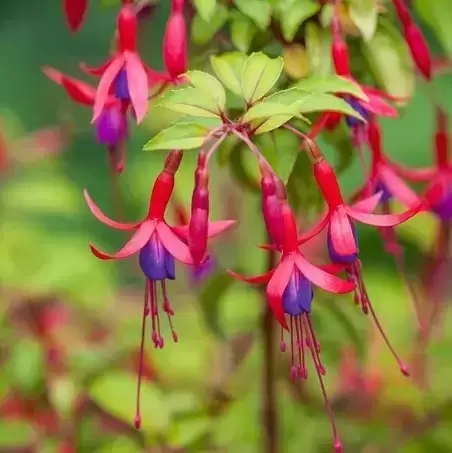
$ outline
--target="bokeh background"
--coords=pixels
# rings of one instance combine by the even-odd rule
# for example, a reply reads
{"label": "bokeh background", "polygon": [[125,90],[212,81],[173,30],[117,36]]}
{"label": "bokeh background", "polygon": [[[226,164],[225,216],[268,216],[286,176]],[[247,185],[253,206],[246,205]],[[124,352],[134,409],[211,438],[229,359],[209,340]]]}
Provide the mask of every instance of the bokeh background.
{"label": "bokeh background", "polygon": [[[146,383],[143,402],[143,432],[133,430],[137,356],[141,324],[143,281],[134,259],[117,263],[96,261],[88,249],[90,240],[107,251],[116,250],[127,238],[100,225],[90,214],[82,199],[84,187],[109,216],[114,216],[105,150],[95,143],[89,122],[90,112],[70,102],[62,91],[42,74],[41,67],[47,64],[77,77],[79,60],[96,65],[104,60],[110,46],[116,10],[92,1],[86,26],[74,37],[65,27],[59,2],[54,0],[28,1],[3,0],[0,5],[0,131],[10,163],[0,177],[0,452],[191,452],[210,453],[219,452],[256,453],[263,451],[262,403],[263,399],[262,318],[264,302],[260,291],[228,280],[223,271],[227,266],[252,274],[265,270],[267,256],[253,245],[265,240],[257,195],[233,181],[227,169],[215,168],[212,175],[213,218],[235,217],[241,221],[237,230],[213,245],[219,271],[201,285],[191,285],[183,268],[170,289],[180,341],[176,346],[167,341],[164,351],[155,351],[148,345]],[[313,315],[328,372],[325,379],[347,453],[386,452],[419,453],[452,451],[451,326],[446,310],[443,324],[428,349],[428,362],[421,361],[414,353],[416,333],[407,293],[390,257],[384,253],[378,233],[367,227],[359,230],[366,282],[373,303],[396,348],[412,364],[421,363],[426,379],[404,379],[367,318],[354,306],[350,296],[334,297],[318,293]],[[276,354],[276,383],[280,453],[331,451],[330,430],[313,370],[307,383],[291,383],[286,358]],[[412,100],[398,119],[383,122],[385,148],[394,159],[412,166],[432,164],[433,110],[425,89],[420,83]],[[141,152],[142,145],[163,125],[175,119],[153,107],[144,126],[132,132],[126,170],[119,182],[128,220],[141,218],[146,211],[149,192],[164,156],[161,152]],[[409,274],[415,281],[435,238],[436,220],[425,213],[397,230],[406,249]],[[141,27],[142,54],[153,67],[161,69],[161,41],[169,6],[162,2],[154,17]],[[177,198],[187,206],[191,196],[195,156],[187,155],[177,178]],[[348,194],[363,181],[357,162],[341,174],[341,185]],[[448,75],[438,77],[434,86],[448,112],[452,103],[452,81]],[[326,152],[334,155],[325,142]]]}

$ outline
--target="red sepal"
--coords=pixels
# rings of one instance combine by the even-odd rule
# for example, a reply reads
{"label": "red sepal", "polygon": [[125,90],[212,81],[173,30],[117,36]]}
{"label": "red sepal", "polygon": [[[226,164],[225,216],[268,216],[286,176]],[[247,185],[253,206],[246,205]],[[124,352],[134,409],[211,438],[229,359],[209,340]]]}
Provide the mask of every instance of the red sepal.
{"label": "red sepal", "polygon": [[349,216],[358,221],[365,224],[382,227],[392,227],[403,223],[408,220],[415,215],[420,211],[425,208],[424,202],[419,204],[419,205],[400,214],[387,214],[377,215],[364,213],[356,210],[350,207],[346,207],[347,212]]}
{"label": "red sepal", "polygon": [[167,224],[163,221],[159,221],[156,228],[157,232],[162,243],[166,250],[175,258],[179,261],[187,265],[192,265],[193,263],[188,247],[179,239]]}
{"label": "red sepal", "polygon": [[343,206],[341,206],[334,210],[331,215],[330,222],[330,236],[334,248],[339,255],[346,256],[354,254],[358,252],[357,244],[354,237],[350,220]]}
{"label": "red sepal", "polygon": [[125,57],[128,86],[132,105],[134,109],[137,124],[140,124],[146,115],[148,107],[148,78],[142,62],[137,53],[126,52]]}
{"label": "red sepal", "polygon": [[142,221],[134,223],[123,223],[115,221],[106,216],[95,203],[92,199],[88,193],[86,189],[84,191],[84,197],[87,204],[92,214],[102,223],[114,229],[125,231],[131,230],[139,227],[142,223]]}
{"label": "red sepal", "polygon": [[109,254],[101,251],[95,247],[90,243],[91,252],[98,258],[103,260],[118,259],[123,259],[128,257],[136,253],[144,247],[150,239],[156,228],[156,224],[155,221],[144,221],[133,236],[125,245],[120,251],[114,254]]}

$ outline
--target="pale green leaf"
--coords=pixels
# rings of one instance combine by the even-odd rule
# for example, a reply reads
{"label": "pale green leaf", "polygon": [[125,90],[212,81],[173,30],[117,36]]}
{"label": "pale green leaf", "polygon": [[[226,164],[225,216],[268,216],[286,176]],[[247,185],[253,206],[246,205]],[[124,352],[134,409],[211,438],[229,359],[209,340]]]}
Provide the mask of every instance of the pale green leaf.
{"label": "pale green leaf", "polygon": [[193,123],[179,123],[175,125],[163,130],[145,144],[143,148],[145,151],[158,150],[185,149],[183,150],[198,148],[203,144],[205,136],[209,133],[209,128],[199,124]]}
{"label": "pale green leaf", "polygon": [[320,10],[320,5],[318,2],[311,0],[293,0],[289,1],[286,1],[280,14],[281,28],[285,39],[290,42],[293,40],[301,24],[307,19],[315,15]]}
{"label": "pale green leaf", "polygon": [[[136,405],[136,399],[137,383],[136,378],[133,374],[121,373],[109,373],[96,380],[87,393],[103,410],[126,423],[130,425],[134,424]],[[142,430],[148,434],[161,434],[166,431],[170,423],[171,415],[168,410],[165,397],[159,388],[148,382],[142,382],[141,392]]]}
{"label": "pale green leaf", "polygon": [[289,105],[289,106],[272,102],[263,101],[263,102],[256,104],[246,112],[242,118],[243,122],[249,122],[253,120],[261,119],[276,116],[286,115],[293,116],[297,116],[298,114],[297,104]]}
{"label": "pale green leaf", "polygon": [[231,25],[230,30],[231,36],[231,40],[234,46],[239,50],[246,53],[249,49],[252,41],[258,31],[256,27],[253,22],[241,13],[237,12],[237,14],[233,14],[231,20]]}
{"label": "pale green leaf", "polygon": [[295,87],[300,88],[298,89],[314,92],[329,93],[346,94],[350,94],[359,99],[366,101],[369,99],[358,84],[346,78],[331,74],[332,75],[325,75],[306,78],[296,83]]}
{"label": "pale green leaf", "polygon": [[372,69],[377,80],[382,87],[389,95],[409,98],[413,95],[415,86],[415,74],[411,57],[403,38],[397,29],[388,23],[380,25],[373,39],[367,43],[363,42],[363,53]]}
{"label": "pale green leaf", "polygon": [[269,118],[262,120],[257,120],[252,122],[253,132],[256,136],[257,135],[263,134],[274,130],[278,128],[292,119],[295,115],[281,115],[277,116],[273,116]]}
{"label": "pale green leaf", "polygon": [[217,104],[219,112],[224,111],[226,104],[226,93],[223,86],[216,78],[209,74],[201,71],[194,70],[187,72],[184,76],[189,80],[190,84],[204,93],[209,95]]}
{"label": "pale green leaf", "polygon": [[221,110],[215,99],[200,89],[192,87],[186,87],[176,90],[170,91],[162,97],[158,105],[174,112],[180,113],[191,116],[211,118],[215,118],[220,116]]}
{"label": "pale green leaf", "polygon": [[203,45],[209,43],[215,34],[223,27],[227,20],[228,16],[228,11],[226,7],[219,3],[216,6],[211,20],[207,21],[204,20],[198,15],[195,16],[192,22],[191,35],[192,39],[195,44]]}
{"label": "pale green leaf", "polygon": [[35,444],[38,438],[38,434],[30,423],[20,420],[7,420],[5,416],[0,424],[0,448],[4,451],[28,451],[32,449],[33,444]]}
{"label": "pale green leaf", "polygon": [[375,34],[376,30],[378,17],[377,4],[377,0],[351,0],[349,10],[350,18],[359,30],[366,41],[370,41]]}
{"label": "pale green leaf", "polygon": [[230,52],[219,56],[212,56],[210,60],[212,68],[216,75],[225,86],[233,93],[243,98],[242,85],[242,74],[246,59],[246,55],[239,52]]}
{"label": "pale green leaf", "polygon": [[280,104],[288,106],[301,101],[305,98],[310,97],[311,93],[307,91],[299,89],[298,87],[294,87],[289,89],[278,91],[267,97],[261,102],[268,102]]}
{"label": "pale green leaf", "polygon": [[305,37],[306,49],[309,61],[309,65],[312,73],[317,75],[319,74],[323,75],[332,73],[332,62],[330,57],[331,51],[331,38],[328,30],[323,30],[314,23],[311,22],[306,25],[306,35]]}
{"label": "pale green leaf", "polygon": [[212,427],[213,420],[212,420],[207,416],[202,415],[194,418],[184,419],[177,421],[172,427],[169,435],[168,442],[171,447],[187,447],[199,440],[209,433]]}
{"label": "pale green leaf", "polygon": [[244,98],[248,104],[251,104],[265,96],[277,82],[283,69],[283,59],[280,57],[273,59],[262,53],[258,52],[250,55],[245,62],[242,75],[242,89]]}
{"label": "pale green leaf", "polygon": [[364,121],[363,117],[344,100],[333,95],[325,93],[313,93],[310,97],[305,99],[303,103],[299,107],[299,112],[303,113],[320,112],[327,111],[340,113],[348,115]]}
{"label": "pale green leaf", "polygon": [[194,0],[194,5],[198,14],[204,21],[208,22],[212,20],[215,10],[217,4],[217,0]]}
{"label": "pale green leaf", "polygon": [[248,17],[262,30],[266,30],[270,23],[271,19],[271,6],[268,0],[234,0],[234,2],[237,7],[244,15]]}

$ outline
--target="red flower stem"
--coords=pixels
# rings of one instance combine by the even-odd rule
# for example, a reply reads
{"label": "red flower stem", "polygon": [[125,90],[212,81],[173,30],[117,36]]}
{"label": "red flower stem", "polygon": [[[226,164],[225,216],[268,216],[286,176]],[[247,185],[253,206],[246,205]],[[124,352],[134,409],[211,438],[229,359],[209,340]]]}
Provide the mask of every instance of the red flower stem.
{"label": "red flower stem", "polygon": [[286,123],[283,127],[287,130],[293,133],[298,137],[304,141],[303,144],[305,144],[308,152],[308,155],[313,163],[316,163],[324,160],[324,157],[316,143],[307,135]]}
{"label": "red flower stem", "polygon": [[[276,380],[275,375],[275,350],[274,346],[275,340],[275,327],[273,315],[266,301],[266,294],[263,292],[265,310],[261,324],[264,354],[263,357],[263,383],[262,406],[262,422],[264,445],[263,453],[277,453],[279,444],[276,389],[275,384]],[[268,255],[267,271],[273,269],[275,262],[275,252],[271,251]]]}
{"label": "red flower stem", "polygon": [[205,163],[205,167],[207,167],[210,160],[214,153],[219,147],[224,140],[226,139],[229,134],[227,131],[223,133],[218,140],[216,140],[208,152],[206,158]]}
{"label": "red flower stem", "polygon": [[120,190],[119,181],[119,177],[120,175],[117,171],[117,157],[116,159],[117,149],[108,149],[109,172],[110,190],[111,201],[113,205],[113,209],[115,217],[120,220],[123,219],[123,213],[124,213]]}
{"label": "red flower stem", "polygon": [[263,162],[267,165],[269,169],[272,169],[272,167],[268,162],[259,149],[250,139],[248,135],[245,135],[238,131],[234,128],[231,128],[233,134],[234,134],[245,143],[257,158],[259,162]]}

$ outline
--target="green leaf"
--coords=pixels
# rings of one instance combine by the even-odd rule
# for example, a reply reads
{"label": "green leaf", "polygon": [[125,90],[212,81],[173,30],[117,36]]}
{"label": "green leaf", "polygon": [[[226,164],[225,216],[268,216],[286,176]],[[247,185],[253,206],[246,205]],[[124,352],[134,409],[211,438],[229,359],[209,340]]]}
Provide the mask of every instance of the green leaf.
{"label": "green leaf", "polygon": [[178,421],[172,426],[168,439],[169,445],[172,447],[181,448],[190,446],[201,439],[209,433],[211,429],[213,421],[207,416],[202,415],[194,418],[183,419]]}
{"label": "green leaf", "polygon": [[223,86],[216,78],[209,74],[201,71],[193,70],[195,71],[189,71],[184,75],[195,88],[210,96],[217,104],[217,111],[221,112],[225,110],[226,104],[226,93]]}
{"label": "green leaf", "polygon": [[[110,414],[126,423],[132,425],[135,417],[137,384],[137,378],[131,374],[121,373],[109,373],[96,380],[88,392],[90,397],[104,410]],[[147,434],[161,434],[167,431],[170,423],[171,415],[167,407],[164,395],[159,388],[148,382],[142,382],[141,393],[142,429]]]}
{"label": "green leaf", "polygon": [[231,172],[234,179],[245,189],[252,192],[260,193],[260,184],[258,180],[249,170],[245,160],[245,154],[250,152],[247,147],[240,144],[231,150],[230,155],[230,160],[229,160]]}
{"label": "green leaf", "polygon": [[433,2],[426,0],[414,0],[414,5],[417,9],[420,15],[430,27],[436,35],[438,39],[449,56],[452,56],[452,29],[451,25],[452,21],[452,3],[448,0],[437,0]]}
{"label": "green leaf", "polygon": [[0,427],[0,448],[4,451],[18,451],[15,449],[23,448],[19,451],[23,451],[24,447],[31,447],[37,439],[37,434],[30,424],[22,421],[9,421],[3,418]]}
{"label": "green leaf", "polygon": [[203,144],[205,136],[209,133],[209,128],[205,126],[195,123],[177,123],[177,124],[161,131],[144,145],[143,150],[147,151],[158,150],[185,149],[183,150],[198,148]]}
{"label": "green leaf", "polygon": [[185,87],[180,89],[170,91],[162,97],[158,105],[172,111],[191,116],[210,118],[215,118],[221,116],[221,110],[215,99],[201,89],[190,87]]}
{"label": "green leaf", "polygon": [[194,4],[197,11],[202,20],[208,22],[212,20],[214,15],[215,9],[217,5],[217,0],[194,0]]}
{"label": "green leaf", "polygon": [[7,371],[14,386],[27,395],[33,395],[40,394],[44,387],[45,381],[45,365],[46,363],[44,350],[38,342],[32,339],[24,338],[15,343],[10,352]]}
{"label": "green leaf", "polygon": [[256,104],[247,111],[241,119],[245,122],[249,122],[253,120],[262,119],[271,117],[276,116],[287,116],[291,117],[299,115],[296,103],[295,105],[289,105],[289,106],[268,101],[268,102],[265,101],[260,103]]}
{"label": "green leaf", "polygon": [[343,94],[350,94],[359,99],[366,101],[369,100],[367,96],[356,82],[340,76],[332,74],[325,75],[306,78],[296,83],[295,87],[299,89],[313,92]]}
{"label": "green leaf", "polygon": [[230,52],[219,56],[212,56],[210,60],[212,68],[216,75],[224,85],[233,93],[243,98],[242,85],[242,74],[247,56],[239,52]]}
{"label": "green leaf", "polygon": [[227,20],[228,16],[228,10],[224,5],[217,3],[211,20],[208,21],[204,20],[198,15],[195,16],[192,22],[191,34],[193,42],[196,44],[203,45],[209,43],[215,34],[223,27]]}
{"label": "green leaf", "polygon": [[96,453],[142,453],[143,449],[137,442],[130,438],[125,436],[116,436],[112,441],[98,449],[96,449]]}
{"label": "green leaf", "polygon": [[273,59],[262,53],[258,52],[250,55],[245,62],[242,75],[242,90],[244,98],[248,104],[251,104],[265,96],[277,82],[283,69],[283,59],[280,57]]}
{"label": "green leaf", "polygon": [[237,14],[232,14],[231,21],[231,40],[234,46],[239,50],[246,53],[249,49],[252,41],[258,31],[256,27],[253,22],[241,13],[237,12]]}
{"label": "green leaf", "polygon": [[204,287],[199,296],[199,301],[205,323],[209,330],[218,337],[224,339],[225,335],[221,327],[219,306],[221,299],[231,287],[235,280],[228,275],[227,273],[221,272],[212,277]]}
{"label": "green leaf", "polygon": [[351,0],[349,10],[350,17],[366,41],[370,41],[374,36],[376,31],[378,15],[377,6],[377,0]]}
{"label": "green leaf", "polygon": [[348,127],[342,121],[333,131],[323,134],[322,138],[334,148],[338,156],[338,160],[335,164],[335,170],[337,175],[348,169],[353,162],[356,154]]}
{"label": "green leaf", "polygon": [[385,22],[385,24],[380,24],[374,37],[371,41],[362,43],[363,49],[363,53],[378,82],[389,95],[409,98],[413,95],[415,87],[415,74],[412,61],[407,47],[401,34],[390,24]]}
{"label": "green leaf", "polygon": [[323,30],[314,23],[311,22],[306,25],[306,34],[305,38],[306,44],[306,49],[309,60],[309,65],[313,74],[320,75],[328,74],[332,73],[332,62],[330,56],[331,42],[331,38],[328,30]]}
{"label": "green leaf", "polygon": [[49,396],[53,407],[55,408],[59,415],[66,419],[72,417],[76,402],[79,395],[79,390],[73,380],[65,377],[56,377],[50,380]]}
{"label": "green leaf", "polygon": [[268,0],[234,0],[235,5],[243,14],[249,18],[262,30],[266,30],[270,23],[271,19],[271,6]]}
{"label": "green leaf", "polygon": [[280,14],[281,27],[285,40],[291,42],[294,38],[301,24],[307,19],[315,15],[320,9],[320,4],[312,0],[290,0],[283,3],[282,10]]}
{"label": "green leaf", "polygon": [[344,100],[333,95],[325,93],[313,93],[310,97],[305,99],[305,100],[299,107],[299,111],[302,113],[306,113],[328,111],[345,114],[356,118],[365,121],[363,117]]}

